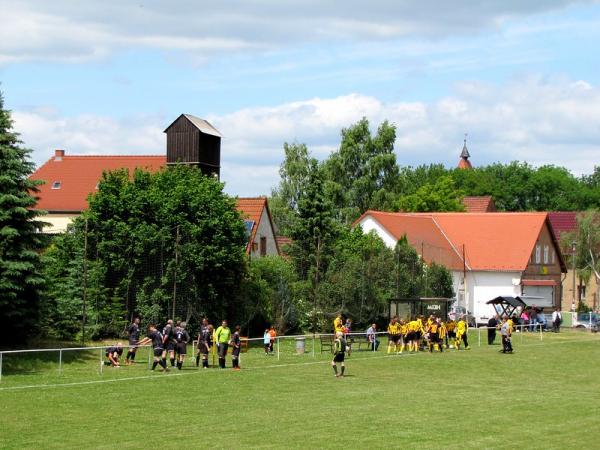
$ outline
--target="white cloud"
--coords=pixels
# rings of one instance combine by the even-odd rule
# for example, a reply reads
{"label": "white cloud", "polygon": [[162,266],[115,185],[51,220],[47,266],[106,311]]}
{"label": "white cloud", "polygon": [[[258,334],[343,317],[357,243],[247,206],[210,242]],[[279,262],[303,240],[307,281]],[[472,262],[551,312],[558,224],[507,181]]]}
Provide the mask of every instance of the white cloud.
{"label": "white cloud", "polygon": [[482,29],[497,29],[507,18],[530,15],[564,7],[574,3],[590,3],[583,0],[567,0],[480,2],[461,0],[449,2],[414,0],[371,3],[357,0],[346,1],[343,5],[313,0],[278,2],[248,1],[244,0],[206,3],[193,0],[180,0],[175,3],[156,0],[129,2],[114,0],[75,2],[71,0],[0,0],[2,23],[0,30],[0,64],[35,60],[81,62],[105,57],[115,51],[131,48],[151,48],[169,51],[178,50],[193,53],[194,57],[201,60],[211,55],[252,50],[278,49],[284,46],[311,42],[388,40],[406,37],[443,37],[477,32]]}
{"label": "white cloud", "polygon": [[[566,167],[576,174],[590,173],[600,159],[600,87],[581,80],[549,79],[527,76],[502,85],[475,83],[464,83],[457,85],[452,95],[430,102],[406,102],[384,103],[373,97],[355,94],[328,99],[316,98],[268,107],[247,108],[224,115],[207,117],[224,135],[222,146],[222,173],[228,192],[243,195],[267,194],[278,181],[278,167],[281,162],[283,142],[305,142],[316,157],[324,158],[339,145],[340,130],[366,116],[374,128],[386,118],[397,126],[396,150],[399,162],[404,165],[439,163],[454,166],[458,161],[464,131],[469,133],[468,143],[474,165],[525,160],[535,165],[552,164]],[[129,117],[121,120],[91,115],[62,117],[52,110],[43,108],[31,111],[16,111],[13,116],[16,130],[21,132],[26,145],[35,149],[34,158],[38,164],[50,157],[54,148],[66,148],[68,153],[99,154],[164,153],[165,139],[162,131],[174,117],[151,115]]]}

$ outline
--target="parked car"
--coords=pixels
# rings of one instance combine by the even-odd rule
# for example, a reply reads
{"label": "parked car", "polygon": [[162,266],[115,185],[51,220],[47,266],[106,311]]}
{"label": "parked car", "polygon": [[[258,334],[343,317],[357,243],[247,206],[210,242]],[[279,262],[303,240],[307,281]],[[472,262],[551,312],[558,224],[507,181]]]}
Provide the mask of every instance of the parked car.
{"label": "parked car", "polygon": [[582,313],[577,313],[573,320],[573,327],[581,329],[588,329],[593,332],[597,332],[600,326],[599,321],[599,315],[596,313],[584,312],[580,312]]}

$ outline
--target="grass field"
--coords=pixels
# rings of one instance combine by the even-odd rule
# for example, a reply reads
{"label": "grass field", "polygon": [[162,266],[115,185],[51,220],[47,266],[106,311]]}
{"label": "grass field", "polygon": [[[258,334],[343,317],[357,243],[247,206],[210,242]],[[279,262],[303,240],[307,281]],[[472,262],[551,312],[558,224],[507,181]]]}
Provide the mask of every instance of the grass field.
{"label": "grass field", "polygon": [[600,336],[566,331],[560,334],[525,335],[514,337],[515,355],[498,354],[499,346],[477,346],[476,334],[471,333],[471,351],[452,351],[442,354],[386,355],[381,347],[379,352],[355,352],[347,360],[347,377],[336,380],[329,365],[330,354],[293,355],[293,343],[282,345],[279,360],[254,348],[242,358],[243,371],[199,370],[192,366],[166,374],[148,372],[146,363],[119,369],[107,368],[99,375],[99,351],[88,351],[64,357],[62,374],[57,374],[55,356],[4,359],[5,372],[0,385],[0,448],[197,448],[206,446],[218,448],[493,448],[598,448],[600,444]]}

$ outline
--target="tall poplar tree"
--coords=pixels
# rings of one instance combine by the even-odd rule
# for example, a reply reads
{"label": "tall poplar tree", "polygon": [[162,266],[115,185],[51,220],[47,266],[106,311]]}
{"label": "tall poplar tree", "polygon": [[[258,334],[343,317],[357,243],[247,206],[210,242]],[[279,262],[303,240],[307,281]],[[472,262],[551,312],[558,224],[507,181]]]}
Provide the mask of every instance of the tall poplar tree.
{"label": "tall poplar tree", "polygon": [[39,253],[43,245],[42,236],[39,232],[42,223],[36,220],[39,213],[33,210],[36,203],[35,195],[38,183],[27,179],[34,169],[34,165],[29,159],[30,150],[21,147],[18,133],[13,131],[13,122],[9,111],[4,109],[3,97],[0,92],[0,342],[7,344],[25,340],[38,321],[39,296],[38,291],[44,282],[40,272],[40,262]]}

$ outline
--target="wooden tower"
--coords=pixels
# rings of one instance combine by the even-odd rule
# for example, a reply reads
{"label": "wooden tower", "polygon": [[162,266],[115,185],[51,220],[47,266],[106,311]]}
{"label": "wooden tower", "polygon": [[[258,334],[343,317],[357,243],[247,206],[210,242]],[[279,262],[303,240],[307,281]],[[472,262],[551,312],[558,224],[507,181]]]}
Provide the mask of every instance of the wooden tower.
{"label": "wooden tower", "polygon": [[181,114],[174,122],[165,129],[167,137],[167,165],[184,164],[198,166],[204,175],[220,177],[220,158],[221,134],[206,120],[187,114]]}

